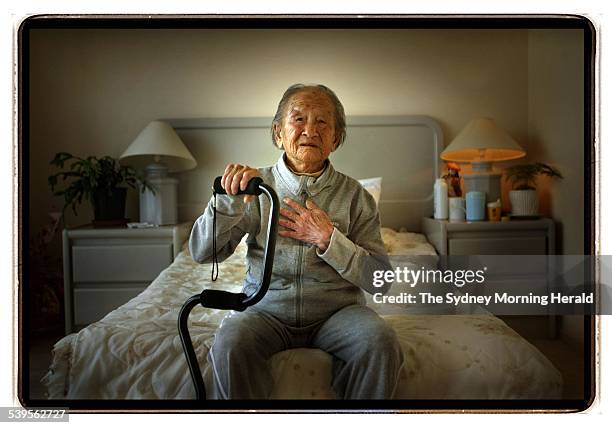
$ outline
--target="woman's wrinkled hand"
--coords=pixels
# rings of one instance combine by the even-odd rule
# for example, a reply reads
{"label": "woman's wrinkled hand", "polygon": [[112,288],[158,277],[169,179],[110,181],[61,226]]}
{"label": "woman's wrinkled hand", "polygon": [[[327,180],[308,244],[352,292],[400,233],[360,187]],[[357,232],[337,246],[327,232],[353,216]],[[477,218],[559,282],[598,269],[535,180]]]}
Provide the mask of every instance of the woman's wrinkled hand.
{"label": "woman's wrinkled hand", "polygon": [[[228,195],[236,195],[240,190],[244,191],[246,189],[249,182],[252,178],[261,176],[258,170],[245,165],[237,164],[228,164],[225,169],[224,173],[221,180],[221,185]],[[245,203],[251,202],[256,197],[253,195],[244,195],[243,199]]]}
{"label": "woman's wrinkled hand", "polygon": [[320,208],[311,200],[307,200],[305,207],[290,198],[285,198],[283,201],[293,209],[281,208],[279,213],[285,218],[279,219],[279,224],[287,229],[279,231],[280,236],[292,238],[315,245],[323,252],[327,250],[334,228],[330,218],[326,212]]}

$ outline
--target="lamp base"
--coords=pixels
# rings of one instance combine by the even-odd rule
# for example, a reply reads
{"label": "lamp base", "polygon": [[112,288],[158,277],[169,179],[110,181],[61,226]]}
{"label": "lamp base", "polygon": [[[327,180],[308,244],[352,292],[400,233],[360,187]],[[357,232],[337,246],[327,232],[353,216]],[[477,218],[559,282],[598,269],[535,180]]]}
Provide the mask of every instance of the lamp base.
{"label": "lamp base", "polygon": [[160,225],[176,224],[178,221],[177,198],[177,191],[178,179],[169,177],[159,177],[157,178],[148,178],[149,182],[156,192],[154,193],[147,189],[140,193],[140,222],[145,222],[159,226]]}
{"label": "lamp base", "polygon": [[486,193],[486,202],[494,202],[499,199],[501,199],[501,173],[491,172],[483,174],[479,173],[467,174],[463,176],[465,191],[466,194],[471,191],[480,191]]}

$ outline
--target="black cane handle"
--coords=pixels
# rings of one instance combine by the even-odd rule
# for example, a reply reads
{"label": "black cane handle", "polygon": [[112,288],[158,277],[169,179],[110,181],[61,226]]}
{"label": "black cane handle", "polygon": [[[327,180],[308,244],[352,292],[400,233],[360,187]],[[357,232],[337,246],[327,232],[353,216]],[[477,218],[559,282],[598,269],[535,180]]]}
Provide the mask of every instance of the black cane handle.
{"label": "black cane handle", "polygon": [[[259,195],[263,192],[259,187],[262,182],[263,184],[263,179],[260,177],[253,177],[249,182],[245,190],[240,190],[236,195],[241,195],[245,194],[250,195]],[[213,187],[213,191],[217,194],[227,194],[226,190],[222,187],[221,183],[222,177],[220,176],[215,178]]]}

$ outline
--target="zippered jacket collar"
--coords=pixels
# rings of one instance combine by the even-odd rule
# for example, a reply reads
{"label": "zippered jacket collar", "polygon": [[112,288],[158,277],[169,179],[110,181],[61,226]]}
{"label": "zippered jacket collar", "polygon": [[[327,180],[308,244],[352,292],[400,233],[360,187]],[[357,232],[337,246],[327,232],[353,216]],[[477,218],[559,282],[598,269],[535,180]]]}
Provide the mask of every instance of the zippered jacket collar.
{"label": "zippered jacket collar", "polygon": [[336,173],[329,160],[327,160],[325,169],[319,177],[302,176],[294,173],[290,170],[286,164],[284,152],[274,167],[274,173],[283,183],[290,192],[296,195],[307,193],[310,197],[314,196],[327,187],[331,186],[335,178]]}

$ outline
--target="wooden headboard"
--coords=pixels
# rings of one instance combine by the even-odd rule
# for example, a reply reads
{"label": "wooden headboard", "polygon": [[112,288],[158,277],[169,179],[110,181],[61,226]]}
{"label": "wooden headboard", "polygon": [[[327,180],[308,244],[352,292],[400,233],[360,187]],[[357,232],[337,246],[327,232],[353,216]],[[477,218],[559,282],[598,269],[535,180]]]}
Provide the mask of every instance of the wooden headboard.
{"label": "wooden headboard", "polygon": [[[405,228],[410,231],[420,231],[421,218],[432,214],[432,198],[434,179],[439,176],[440,164],[439,155],[443,148],[443,138],[440,126],[432,119],[426,116],[347,116],[347,138],[344,145],[329,157],[335,169],[354,178],[382,177],[382,192],[379,206],[382,225],[396,229]],[[176,174],[180,181],[178,195],[179,220],[192,220],[200,215],[211,195],[211,186],[215,177],[222,174],[226,163],[241,163],[256,167],[270,166],[277,161],[282,152],[273,145],[270,135],[271,118],[197,118],[193,119],[163,119],[172,125],[198,162],[196,169]]]}

